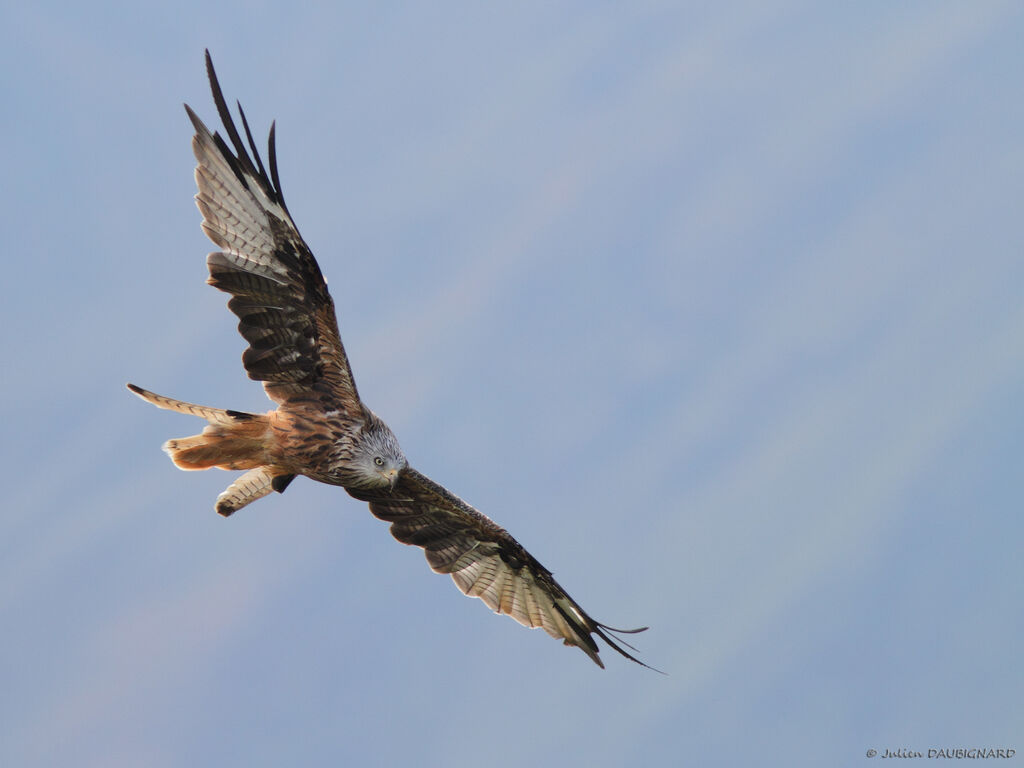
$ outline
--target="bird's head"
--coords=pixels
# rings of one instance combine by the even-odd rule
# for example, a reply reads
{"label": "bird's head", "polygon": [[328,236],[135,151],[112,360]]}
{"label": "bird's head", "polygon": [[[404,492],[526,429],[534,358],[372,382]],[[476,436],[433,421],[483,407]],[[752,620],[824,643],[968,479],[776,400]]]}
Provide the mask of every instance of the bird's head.
{"label": "bird's head", "polygon": [[379,419],[374,416],[365,423],[359,434],[354,459],[362,485],[368,487],[381,487],[394,488],[402,469],[409,465],[393,432]]}

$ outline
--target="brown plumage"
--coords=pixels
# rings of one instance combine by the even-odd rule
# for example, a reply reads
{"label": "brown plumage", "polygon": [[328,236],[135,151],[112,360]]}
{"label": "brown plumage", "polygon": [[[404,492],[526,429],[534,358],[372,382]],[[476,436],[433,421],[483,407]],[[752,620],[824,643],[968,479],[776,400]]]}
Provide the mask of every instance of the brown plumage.
{"label": "brown plumage", "polygon": [[243,112],[238,105],[245,142],[235,126],[207,52],[206,61],[213,97],[230,144],[218,133],[211,133],[189,106],[185,108],[196,130],[192,144],[196,160],[197,201],[205,234],[222,249],[208,255],[209,283],[232,296],[227,305],[239,319],[238,330],[249,345],[241,358],[250,378],[261,381],[276,409],[261,415],[201,406],[158,395],[129,383],[131,391],[157,407],[204,418],[208,424],[201,434],[168,441],[163,447],[177,466],[187,470],[217,468],[244,471],[217,499],[216,510],[225,517],[273,491],[283,492],[297,474],[342,487],[353,497],[369,502],[371,513],[390,524],[396,540],[423,548],[432,570],[450,575],[460,590],[528,627],[540,627],[569,646],[577,646],[602,668],[595,636],[630,660],[643,664],[614,641],[609,633],[643,630],[615,630],[592,619],[561,587],[547,570],[499,525],[439,485],[410,467],[391,429],[361,402],[338,331],[333,301],[316,260],[299,233],[284,201],[278,176],[273,125],[268,139],[268,170],[263,164]]}

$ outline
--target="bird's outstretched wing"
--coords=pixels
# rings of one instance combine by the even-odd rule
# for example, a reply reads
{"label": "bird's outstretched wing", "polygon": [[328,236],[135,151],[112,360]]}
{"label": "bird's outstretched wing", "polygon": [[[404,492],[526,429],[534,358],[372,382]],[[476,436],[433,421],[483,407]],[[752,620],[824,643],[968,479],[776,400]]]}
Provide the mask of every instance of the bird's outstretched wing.
{"label": "bird's outstretched wing", "polygon": [[249,344],[242,360],[250,378],[262,381],[269,397],[279,404],[313,395],[330,396],[339,408],[356,416],[361,409],[359,398],[339,334],[333,302],[315,258],[297,230],[283,198],[277,169],[274,126],[270,130],[268,142],[269,175],[264,166],[239,103],[238,107],[249,148],[242,141],[222,93],[208,50],[206,64],[214,99],[231,147],[219,133],[212,133],[189,106],[184,105],[196,131],[192,144],[196,160],[197,204],[203,216],[202,230],[223,250],[208,255],[209,283],[233,296],[227,305],[239,318],[239,331]]}
{"label": "bird's outstretched wing", "polygon": [[550,635],[582,650],[603,669],[595,634],[628,659],[647,667],[614,641],[608,633],[634,633],[647,629],[618,630],[595,621],[570,597],[547,570],[505,530],[471,506],[415,470],[406,467],[391,492],[364,492],[348,489],[350,494],[370,503],[370,510],[376,517],[391,523],[391,533],[401,542],[423,548],[430,567],[436,572],[449,574],[463,594],[481,599],[495,612],[508,615],[526,627],[541,627]]}

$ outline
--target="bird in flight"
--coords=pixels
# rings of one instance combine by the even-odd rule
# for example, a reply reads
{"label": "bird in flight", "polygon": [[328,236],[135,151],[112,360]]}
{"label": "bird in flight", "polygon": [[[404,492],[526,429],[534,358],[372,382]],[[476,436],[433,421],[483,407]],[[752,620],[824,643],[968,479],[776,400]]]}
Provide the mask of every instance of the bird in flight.
{"label": "bird in flight", "polygon": [[410,466],[392,430],[361,401],[339,333],[334,305],[318,263],[298,231],[282,195],[277,166],[274,124],[269,131],[267,167],[262,162],[240,103],[238,108],[246,144],[237,130],[207,50],[206,65],[213,96],[227,138],[211,132],[190,107],[184,106],[196,132],[192,142],[203,231],[221,249],[208,255],[209,284],[232,295],[227,307],[239,318],[238,329],[249,345],[241,358],[250,378],[260,381],[276,409],[258,414],[201,406],[162,396],[128,383],[134,394],[158,407],[203,418],[209,423],[200,435],[167,441],[163,447],[177,467],[187,470],[220,469],[245,471],[217,498],[215,510],[225,517],[274,491],[283,492],[298,474],[344,488],[352,497],[367,502],[373,515],[391,524],[391,532],[398,541],[423,548],[433,571],[450,575],[463,594],[482,599],[492,610],[577,647],[603,669],[595,636],[628,659],[646,666],[618,644],[631,645],[611,634],[640,632],[647,628],[617,630],[594,620],[563,590],[550,573],[501,526]]}

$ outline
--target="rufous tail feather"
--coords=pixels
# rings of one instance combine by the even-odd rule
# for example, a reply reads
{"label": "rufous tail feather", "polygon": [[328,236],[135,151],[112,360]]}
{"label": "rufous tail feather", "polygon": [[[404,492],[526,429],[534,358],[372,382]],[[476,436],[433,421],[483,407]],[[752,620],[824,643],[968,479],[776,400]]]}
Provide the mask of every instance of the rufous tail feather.
{"label": "rufous tail feather", "polygon": [[247,470],[262,467],[270,463],[267,453],[267,442],[270,435],[269,421],[266,416],[197,405],[155,394],[129,383],[128,388],[141,398],[160,408],[205,418],[209,424],[199,435],[166,441],[163,448],[175,465],[184,470],[201,470],[213,467],[234,470]]}

